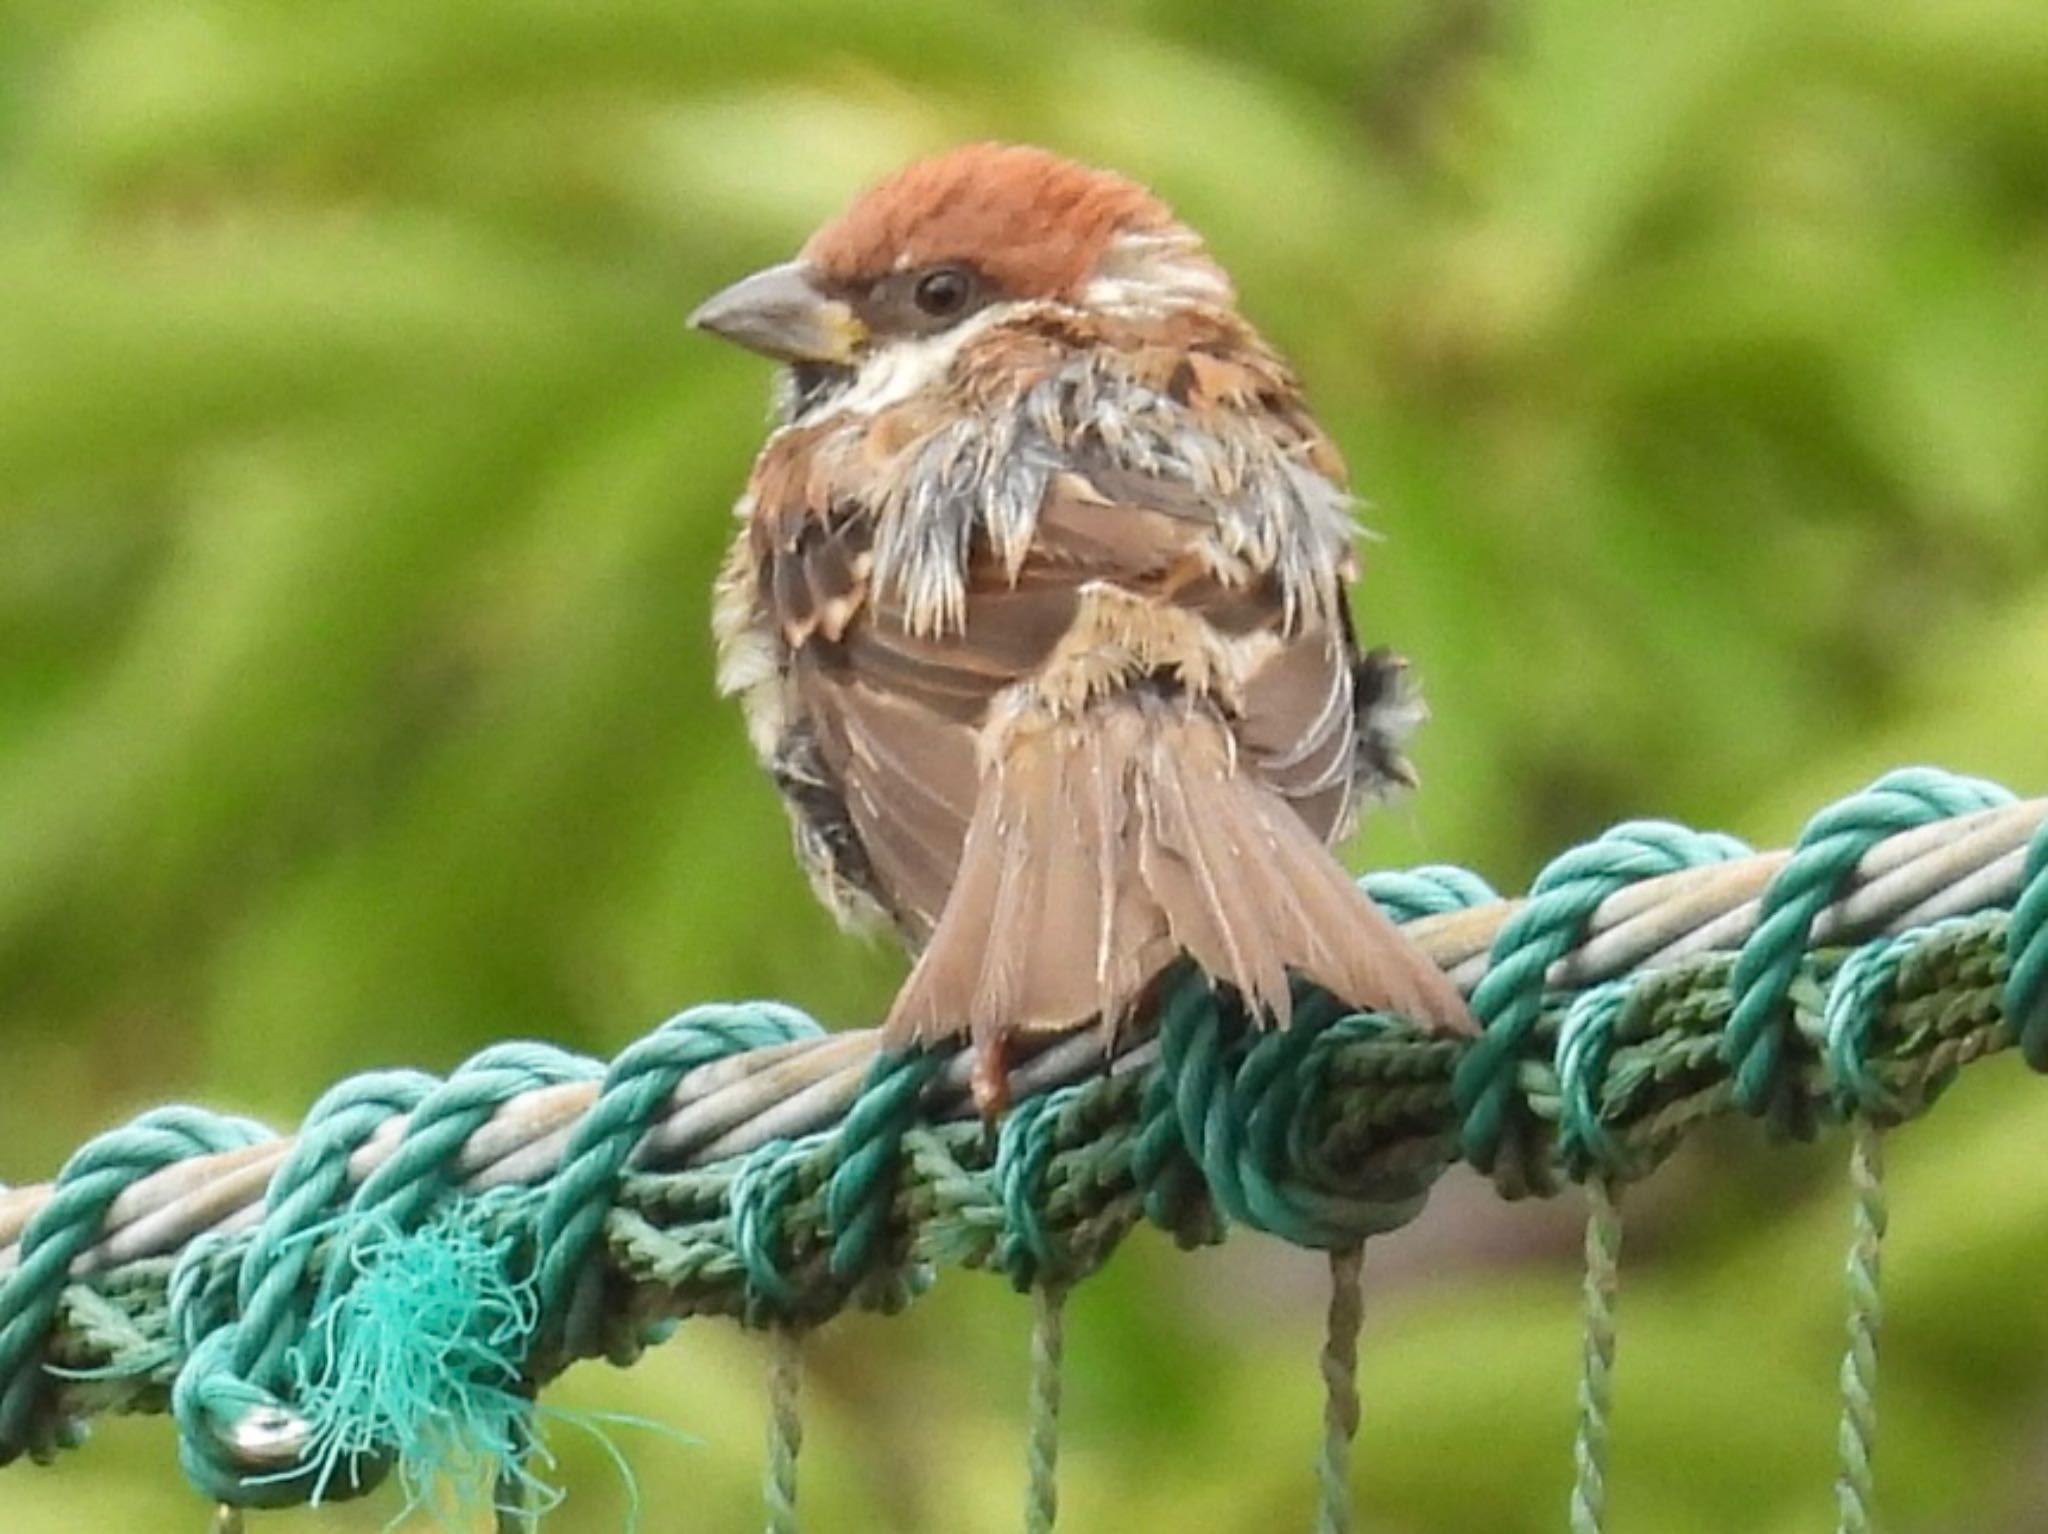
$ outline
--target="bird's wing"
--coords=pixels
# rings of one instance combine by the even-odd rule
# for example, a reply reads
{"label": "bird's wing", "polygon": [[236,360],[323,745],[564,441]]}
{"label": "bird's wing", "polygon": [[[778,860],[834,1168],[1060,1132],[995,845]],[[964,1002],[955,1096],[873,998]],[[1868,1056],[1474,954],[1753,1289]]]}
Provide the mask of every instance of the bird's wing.
{"label": "bird's wing", "polygon": [[983,734],[998,696],[1042,673],[1063,643],[1072,645],[1086,590],[1114,589],[1210,635],[1242,662],[1225,708],[1242,760],[1292,805],[1320,840],[1342,827],[1352,796],[1355,748],[1353,651],[1348,630],[1291,628],[1278,578],[1218,549],[1215,517],[1185,483],[1096,463],[1056,472],[1048,482],[1028,551],[1013,570],[979,537],[969,543],[962,619],[936,631],[906,611],[903,594],[880,589],[873,575],[876,515],[864,506],[815,494],[810,481],[792,472],[758,475],[747,562],[760,621],[782,652],[781,739],[774,755],[809,859],[830,858],[833,877],[870,895],[918,945],[933,931],[951,888],[979,792]]}

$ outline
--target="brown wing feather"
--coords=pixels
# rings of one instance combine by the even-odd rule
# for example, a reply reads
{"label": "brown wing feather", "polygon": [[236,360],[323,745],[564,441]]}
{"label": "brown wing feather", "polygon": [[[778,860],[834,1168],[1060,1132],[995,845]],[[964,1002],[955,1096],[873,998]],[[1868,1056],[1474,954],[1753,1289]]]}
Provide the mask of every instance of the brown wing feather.
{"label": "brown wing feather", "polygon": [[811,784],[798,814],[835,817],[839,836],[807,838],[811,855],[852,835],[864,855],[860,869],[839,869],[891,915],[915,946],[928,937],[957,870],[977,790],[976,739],[996,695],[1038,669],[1071,628],[1081,585],[1098,580],[1150,587],[1187,555],[1202,526],[1186,516],[1108,503],[1079,476],[1060,475],[1041,513],[1040,536],[1014,582],[987,550],[976,550],[965,627],[939,636],[913,630],[898,598],[882,599],[868,580],[874,520],[859,508],[817,506],[809,477],[780,466],[757,476],[755,496],[780,494],[795,500],[758,509],[750,537],[762,623],[786,647],[788,727],[811,730],[837,792],[836,802]]}
{"label": "brown wing feather", "polygon": [[794,673],[797,695],[806,714],[819,723],[821,752],[873,876],[872,896],[890,913],[914,944],[930,933],[956,875],[962,839],[973,812],[979,782],[973,729],[844,675],[835,676],[804,659]]}

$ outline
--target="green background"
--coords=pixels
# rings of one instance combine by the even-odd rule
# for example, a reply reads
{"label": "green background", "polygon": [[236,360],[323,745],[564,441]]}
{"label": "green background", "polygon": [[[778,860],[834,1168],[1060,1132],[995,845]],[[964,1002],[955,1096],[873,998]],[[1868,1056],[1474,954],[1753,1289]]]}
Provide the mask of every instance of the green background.
{"label": "green background", "polygon": [[[1367,830],[1360,861],[1461,860],[1512,889],[1552,851],[1625,815],[1662,814],[1772,842],[1886,766],[1925,759],[2041,791],[2048,676],[2048,8],[2035,1],[1133,0],[1098,6],[799,0],[15,0],[0,4],[0,1059],[0,1179],[42,1178],[85,1136],[158,1099],[195,1098],[288,1124],[339,1073],[391,1062],[446,1068],[492,1038],[535,1034],[601,1054],[690,1001],[776,994],[843,1024],[874,1019],[902,963],[833,931],[794,870],[778,809],[710,684],[705,594],[764,415],[765,368],[682,327],[711,288],[788,250],[857,186],[915,153],[974,136],[1034,138],[1147,178],[1208,234],[1259,324],[1297,361],[1371,508],[1362,627],[1413,655],[1436,708],[1418,753],[1425,789]],[[1675,1164],[1633,1202],[1617,1411],[1614,1527],[1642,1531],[1813,1530],[1829,1519],[1845,1147],[1767,1152],[1735,1125]],[[1897,1139],[1879,1474],[1893,1531],[2048,1529],[2048,1090],[2002,1060]],[[1072,1303],[1065,1528],[1260,1531],[1306,1527],[1317,1422],[1318,1263],[1251,1236],[1191,1258],[1141,1236]],[[1575,1359],[1574,1210],[1507,1206],[1454,1178],[1419,1224],[1374,1252],[1358,1487],[1365,1527],[1392,1532],[1560,1528]],[[804,1473],[809,1528],[954,1531],[1015,1526],[1026,1309],[997,1279],[963,1275],[901,1320],[852,1319],[817,1342]],[[760,1352],[731,1327],[702,1322],[630,1374],[587,1365],[548,1399],[650,1417],[700,1441],[617,1427],[650,1529],[758,1527]],[[200,1529],[162,1420],[112,1424],[55,1469],[0,1473],[0,1529]],[[628,1496],[601,1452],[563,1425],[564,1528],[621,1528]],[[260,1529],[377,1529],[391,1501],[261,1519]]]}

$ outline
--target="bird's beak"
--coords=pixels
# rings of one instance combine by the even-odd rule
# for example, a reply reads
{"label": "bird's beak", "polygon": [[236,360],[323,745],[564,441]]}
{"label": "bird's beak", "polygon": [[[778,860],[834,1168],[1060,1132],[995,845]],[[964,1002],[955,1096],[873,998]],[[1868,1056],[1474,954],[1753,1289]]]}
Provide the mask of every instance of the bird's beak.
{"label": "bird's beak", "polygon": [[850,305],[821,292],[804,262],[790,261],[755,272],[711,296],[690,315],[688,324],[781,361],[849,364],[866,332]]}

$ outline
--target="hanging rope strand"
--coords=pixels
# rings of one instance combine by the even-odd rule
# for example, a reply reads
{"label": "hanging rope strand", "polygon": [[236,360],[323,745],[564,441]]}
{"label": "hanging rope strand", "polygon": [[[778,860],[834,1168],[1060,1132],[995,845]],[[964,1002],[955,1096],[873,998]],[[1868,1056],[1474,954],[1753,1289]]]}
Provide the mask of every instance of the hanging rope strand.
{"label": "hanging rope strand", "polygon": [[513,1478],[500,1478],[494,1517],[494,1534],[531,1534],[538,1528],[538,1521],[530,1505],[530,1496],[526,1486]]}
{"label": "hanging rope strand", "polygon": [[1882,1316],[1880,1288],[1881,1250],[1888,1219],[1883,1182],[1882,1131],[1865,1116],[1854,1119],[1850,1172],[1854,1191],[1853,1236],[1846,1266],[1849,1299],[1848,1342],[1841,1369],[1842,1411],[1838,1439],[1841,1466],[1837,1484],[1838,1534],[1869,1534],[1873,1526],[1873,1455],[1877,1426],[1876,1391],[1879,1335]]}
{"label": "hanging rope strand", "polygon": [[797,1464],[803,1436],[800,1409],[801,1367],[801,1334],[793,1325],[777,1325],[770,1331],[769,1412],[766,1479],[764,1497],[767,1510],[767,1534],[797,1534]]}
{"label": "hanging rope strand", "polygon": [[1324,1431],[1318,1469],[1320,1495],[1316,1534],[1349,1534],[1351,1519],[1350,1456],[1361,1418],[1357,1371],[1358,1343],[1363,1321],[1362,1244],[1329,1254],[1330,1294],[1321,1367],[1325,1388]]}
{"label": "hanging rope strand", "polygon": [[495,1534],[532,1534],[539,1528],[539,1515],[534,1506],[533,1484],[529,1461],[534,1452],[533,1428],[530,1422],[520,1422],[515,1426],[513,1440],[496,1476],[493,1496]]}
{"label": "hanging rope strand", "polygon": [[1600,1534],[1604,1526],[1612,1378],[1617,1340],[1615,1305],[1618,1289],[1622,1226],[1618,1204],[1605,1176],[1595,1175],[1585,1185],[1588,1207],[1584,1243],[1584,1273],[1582,1291],[1582,1366],[1577,1395],[1578,1416],[1574,1444],[1575,1477],[1569,1510],[1572,1534]]}
{"label": "hanging rope strand", "polygon": [[1058,1503],[1057,1468],[1062,1391],[1065,1285],[1043,1281],[1032,1288],[1033,1316],[1029,1396],[1028,1471],[1025,1528],[1028,1534],[1050,1534],[1056,1522]]}

